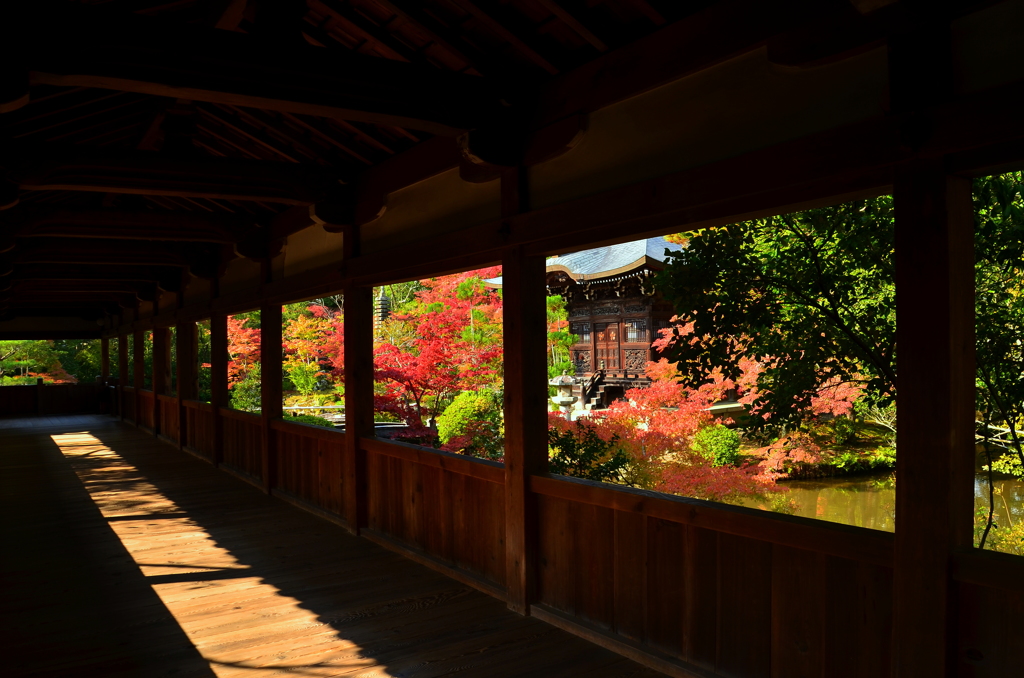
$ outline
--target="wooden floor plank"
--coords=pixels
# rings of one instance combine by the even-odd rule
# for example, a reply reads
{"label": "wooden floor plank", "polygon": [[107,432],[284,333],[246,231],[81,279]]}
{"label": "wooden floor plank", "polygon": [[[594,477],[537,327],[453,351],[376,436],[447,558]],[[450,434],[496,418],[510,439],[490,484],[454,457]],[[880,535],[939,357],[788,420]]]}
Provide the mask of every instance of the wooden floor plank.
{"label": "wooden floor plank", "polygon": [[0,633],[17,648],[12,666],[5,662],[4,676],[176,676],[265,678],[271,676],[431,677],[436,676],[593,676],[597,678],[654,678],[660,675],[534,619],[518,617],[498,601],[254,489],[203,462],[110,417],[87,415],[0,420],[0,487],[4,551],[0,556]]}

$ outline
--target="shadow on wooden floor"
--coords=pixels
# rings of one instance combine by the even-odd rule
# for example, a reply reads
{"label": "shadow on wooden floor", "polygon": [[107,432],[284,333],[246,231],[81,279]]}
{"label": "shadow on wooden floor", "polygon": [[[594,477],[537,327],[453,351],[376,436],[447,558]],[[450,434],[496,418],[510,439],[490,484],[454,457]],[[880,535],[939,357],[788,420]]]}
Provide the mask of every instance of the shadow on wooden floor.
{"label": "shadow on wooden floor", "polygon": [[104,417],[59,423],[52,428],[0,429],[5,541],[18,546],[3,557],[5,627],[28,621],[13,633],[27,650],[18,666],[24,676],[30,668],[65,676],[71,666],[78,675],[317,676],[574,676],[651,678],[660,675],[536,620],[514,615],[500,602],[272,498],[132,428]]}

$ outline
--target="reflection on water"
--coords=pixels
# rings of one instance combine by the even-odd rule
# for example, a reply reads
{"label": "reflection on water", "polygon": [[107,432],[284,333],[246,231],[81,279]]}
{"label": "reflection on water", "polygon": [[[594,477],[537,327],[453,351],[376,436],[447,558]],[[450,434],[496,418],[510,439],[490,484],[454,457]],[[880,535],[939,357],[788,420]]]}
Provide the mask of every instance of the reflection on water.
{"label": "reflection on water", "polygon": [[[798,506],[795,515],[886,531],[895,531],[895,483],[889,475],[788,481],[780,484],[789,489],[787,496]],[[995,523],[1001,525],[1015,524],[1024,519],[1024,481],[1015,479],[995,481]],[[988,512],[988,476],[979,473],[975,481],[975,506]]]}

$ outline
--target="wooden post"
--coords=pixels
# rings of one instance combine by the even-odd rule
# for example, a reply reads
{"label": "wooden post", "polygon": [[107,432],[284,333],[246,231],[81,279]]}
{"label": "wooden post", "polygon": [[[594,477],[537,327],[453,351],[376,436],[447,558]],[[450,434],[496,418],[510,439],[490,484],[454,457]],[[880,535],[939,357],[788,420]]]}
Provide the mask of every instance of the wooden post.
{"label": "wooden post", "polygon": [[161,412],[160,402],[158,396],[166,393],[170,381],[169,377],[170,363],[170,352],[169,329],[156,326],[153,330],[152,348],[153,356],[152,366],[153,412],[152,418],[154,434],[163,434],[163,423],[160,416]]}
{"label": "wooden post", "polygon": [[223,459],[223,449],[224,437],[223,420],[220,409],[228,406],[228,393],[227,384],[228,360],[227,315],[218,313],[211,316],[210,328],[211,334],[211,403],[213,407],[214,436],[213,447],[213,465],[219,465]]}
{"label": "wooden post", "polygon": [[139,411],[140,413],[140,400],[141,396],[140,392],[143,387],[144,383],[145,366],[144,361],[144,349],[145,333],[141,330],[135,330],[133,336],[133,380],[134,396],[133,423],[138,426],[140,422]]}
{"label": "wooden post", "polygon": [[261,328],[261,409],[262,435],[262,478],[264,491],[269,494],[276,483],[276,449],[271,421],[282,417],[282,308],[280,303],[262,303],[260,316]]}
{"label": "wooden post", "polygon": [[[546,309],[545,260],[543,256],[526,256],[521,247],[511,247],[504,252],[502,264],[504,306],[503,319],[505,378],[505,511],[507,603],[510,609],[526,616],[535,593],[537,537],[536,498],[528,492],[529,476],[548,472],[547,433]],[[503,217],[508,217],[528,209],[528,194],[525,168],[519,167],[506,172],[501,178]]]}
{"label": "wooden post", "polygon": [[184,404],[185,400],[196,400],[198,396],[198,330],[197,325],[193,320],[178,324],[175,336],[176,340],[177,401],[179,436],[179,448],[185,447],[188,438],[187,411]]}
{"label": "wooden post", "polygon": [[[365,454],[360,443],[361,437],[374,437],[373,381],[373,306],[372,287],[358,286],[347,280],[343,289],[345,343],[344,347],[345,369],[345,455],[342,466],[343,508],[350,530],[355,534],[368,525],[368,492]],[[344,230],[345,260],[351,260],[359,255],[359,230],[355,226]]]}
{"label": "wooden post", "polygon": [[101,382],[105,387],[110,377],[110,351],[109,338],[103,337],[101,340]]}
{"label": "wooden post", "polygon": [[108,408],[106,413],[110,412],[109,408],[113,406],[110,400],[109,380],[110,372],[110,353],[109,338],[101,337],[101,373],[98,386],[100,390],[97,396],[99,410],[102,412],[103,404]]}
{"label": "wooden post", "polygon": [[123,390],[125,383],[128,378],[128,356],[127,333],[122,333],[118,335],[118,383],[117,390],[119,417],[123,422],[125,418]]}
{"label": "wooden post", "polygon": [[897,328],[899,386],[897,400],[899,414],[894,577],[894,677],[940,678],[953,675],[955,604],[949,567],[952,550],[972,545],[974,442],[974,282],[973,225],[970,179],[945,175],[940,160],[917,160],[899,169],[895,183]]}

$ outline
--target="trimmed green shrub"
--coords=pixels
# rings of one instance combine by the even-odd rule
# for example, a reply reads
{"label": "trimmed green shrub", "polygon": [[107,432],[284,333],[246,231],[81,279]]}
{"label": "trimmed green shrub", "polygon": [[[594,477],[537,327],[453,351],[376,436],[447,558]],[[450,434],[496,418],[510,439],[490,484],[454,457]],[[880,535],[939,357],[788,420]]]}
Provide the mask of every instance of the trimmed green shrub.
{"label": "trimmed green shrub", "polygon": [[716,424],[699,430],[695,436],[691,445],[692,449],[705,458],[712,461],[713,466],[735,465],[739,459],[740,437],[737,432],[720,424]]}
{"label": "trimmed green shrub", "polygon": [[335,428],[334,423],[324,418],[313,415],[286,415],[283,421],[306,424],[330,428]]}
{"label": "trimmed green shrub", "polygon": [[251,365],[243,380],[234,384],[231,390],[230,402],[233,409],[251,412],[261,410],[261,370],[259,362]]}
{"label": "trimmed green shrub", "polygon": [[445,450],[491,459],[502,459],[504,454],[504,429],[502,396],[500,392],[488,390],[466,391],[459,394],[437,419],[438,436]]}

